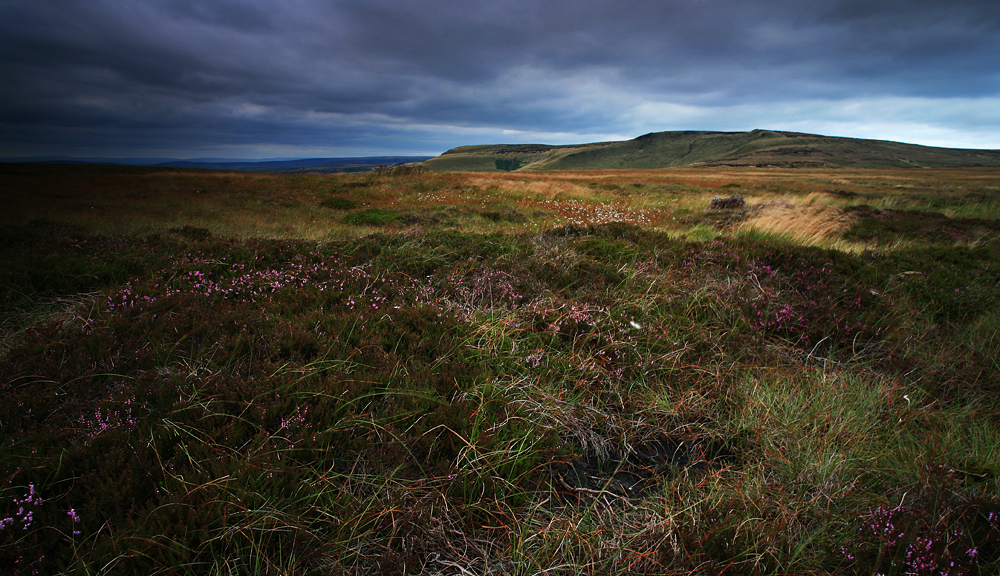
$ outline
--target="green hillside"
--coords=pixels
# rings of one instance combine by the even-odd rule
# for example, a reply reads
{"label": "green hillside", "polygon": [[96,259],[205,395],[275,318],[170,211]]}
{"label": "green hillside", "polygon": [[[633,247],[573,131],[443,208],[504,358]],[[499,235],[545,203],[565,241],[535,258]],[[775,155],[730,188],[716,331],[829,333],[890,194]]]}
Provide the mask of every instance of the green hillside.
{"label": "green hillside", "polygon": [[433,171],[567,170],[608,169],[650,169],[684,166],[734,166],[831,168],[838,167],[867,168],[901,168],[912,167],[931,168],[1000,166],[1000,151],[939,148],[893,142],[760,130],[748,132],[715,132],[693,131],[651,133],[628,141],[559,146],[533,144],[465,146],[453,149],[423,164]]}

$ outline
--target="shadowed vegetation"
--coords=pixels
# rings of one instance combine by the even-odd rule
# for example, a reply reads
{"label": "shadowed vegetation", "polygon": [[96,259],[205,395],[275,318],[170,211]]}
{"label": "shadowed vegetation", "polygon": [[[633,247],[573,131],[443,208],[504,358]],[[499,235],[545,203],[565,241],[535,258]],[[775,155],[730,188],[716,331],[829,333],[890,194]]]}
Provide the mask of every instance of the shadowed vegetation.
{"label": "shadowed vegetation", "polygon": [[356,201],[339,197],[333,197],[322,201],[320,204],[322,207],[340,210],[349,210],[355,208],[360,204]]}
{"label": "shadowed vegetation", "polygon": [[[57,167],[41,174],[9,169],[0,181],[8,210],[0,233],[0,398],[0,562],[14,573],[347,574],[988,574],[1000,566],[1000,411],[1000,274],[995,171],[677,171],[289,176],[204,172],[82,171]],[[712,210],[711,199],[735,194],[746,202]]]}

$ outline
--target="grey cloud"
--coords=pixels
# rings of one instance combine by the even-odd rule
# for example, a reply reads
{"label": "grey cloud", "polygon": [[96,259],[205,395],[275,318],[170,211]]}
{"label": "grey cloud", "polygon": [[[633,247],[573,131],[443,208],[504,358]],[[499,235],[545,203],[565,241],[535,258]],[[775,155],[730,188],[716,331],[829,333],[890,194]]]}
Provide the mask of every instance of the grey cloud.
{"label": "grey cloud", "polygon": [[[0,93],[0,141],[80,139],[80,129],[142,139],[142,131],[178,145],[200,134],[226,144],[252,141],[290,145],[296,136],[306,143],[380,138],[383,146],[398,146],[386,139],[431,134],[423,129],[402,130],[400,125],[511,129],[543,132],[620,133],[630,107],[667,102],[688,106],[728,107],[810,99],[836,100],[860,97],[994,97],[1000,90],[996,53],[1000,53],[1000,2],[805,0],[742,1],[646,0],[601,1],[299,0],[145,0],[8,0],[0,10],[0,77],[7,88]],[[320,127],[308,128],[304,118],[327,113]]]}

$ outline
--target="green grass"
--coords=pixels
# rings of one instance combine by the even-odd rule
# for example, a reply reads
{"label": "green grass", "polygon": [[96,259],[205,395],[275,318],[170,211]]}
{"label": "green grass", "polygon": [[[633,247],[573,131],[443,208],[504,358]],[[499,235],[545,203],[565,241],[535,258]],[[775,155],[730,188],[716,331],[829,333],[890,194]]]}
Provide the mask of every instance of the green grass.
{"label": "green grass", "polygon": [[[932,574],[988,574],[1000,567],[999,365],[1000,256],[994,236],[973,242],[880,227],[886,220],[852,220],[866,238],[845,250],[799,244],[788,235],[681,224],[571,223],[581,205],[602,211],[647,202],[703,204],[734,175],[724,172],[673,175],[563,175],[534,179],[522,175],[337,177],[336,192],[379,207],[345,214],[391,214],[376,234],[362,235],[338,228],[337,236],[228,234],[259,203],[280,215],[280,225],[302,225],[332,192],[324,178],[167,176],[156,186],[178,185],[192,215],[230,210],[213,220],[175,218],[162,230],[127,234],[60,220],[3,225],[0,270],[3,339],[0,355],[0,561],[14,573],[312,574]],[[790,204],[829,186],[829,179],[867,178],[837,198],[850,203],[897,178],[879,173],[807,174],[737,182],[747,198],[779,182]],[[542,217],[529,202],[563,197]],[[43,186],[47,178],[14,180],[17,187]],[[962,175],[923,175],[938,186]],[[900,219],[926,218],[911,205]],[[956,226],[943,207],[938,225]]]}
{"label": "green grass", "polygon": [[344,223],[355,225],[360,225],[381,226],[395,221],[400,218],[400,214],[392,210],[376,209],[372,208],[349,214],[342,219]]}

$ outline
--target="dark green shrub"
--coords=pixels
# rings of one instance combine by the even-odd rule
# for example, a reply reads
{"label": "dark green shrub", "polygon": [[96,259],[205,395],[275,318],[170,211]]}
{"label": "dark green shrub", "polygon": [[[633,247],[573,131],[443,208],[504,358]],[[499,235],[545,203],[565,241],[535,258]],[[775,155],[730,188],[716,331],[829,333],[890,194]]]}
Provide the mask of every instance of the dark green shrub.
{"label": "dark green shrub", "polygon": [[393,222],[402,216],[395,211],[379,209],[368,209],[360,212],[350,214],[344,217],[343,222],[347,224],[358,225],[368,225],[379,226]]}
{"label": "dark green shrub", "polygon": [[186,225],[180,228],[172,228],[168,230],[170,232],[191,240],[198,241],[204,240],[211,237],[212,233],[208,229],[189,225]]}
{"label": "dark green shrub", "polygon": [[333,197],[323,200],[320,204],[321,207],[339,210],[349,210],[358,207],[358,202],[353,200],[337,197]]}
{"label": "dark green shrub", "polygon": [[495,161],[496,170],[513,171],[519,169],[522,165],[521,161],[516,159],[512,159],[500,160],[499,159]]}
{"label": "dark green shrub", "polygon": [[527,221],[526,215],[516,210],[505,210],[503,211],[486,211],[481,213],[481,216],[486,219],[496,222],[501,222],[522,223]]}
{"label": "dark green shrub", "polygon": [[381,176],[410,176],[424,174],[429,170],[426,167],[418,165],[380,165],[371,172],[372,175]]}

